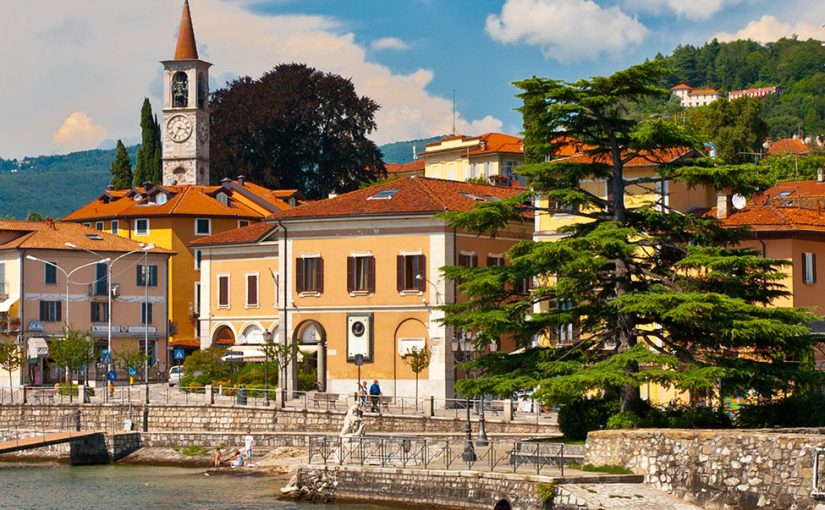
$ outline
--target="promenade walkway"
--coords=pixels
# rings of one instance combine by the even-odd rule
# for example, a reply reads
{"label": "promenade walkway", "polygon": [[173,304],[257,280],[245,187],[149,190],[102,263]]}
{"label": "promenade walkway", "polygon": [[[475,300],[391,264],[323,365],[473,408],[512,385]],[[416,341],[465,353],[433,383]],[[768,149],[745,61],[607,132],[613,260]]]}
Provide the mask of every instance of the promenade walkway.
{"label": "promenade walkway", "polygon": [[578,507],[596,510],[619,510],[623,509],[644,510],[698,510],[702,508],[685,502],[671,495],[642,484],[612,483],[608,484],[566,484],[556,486],[559,494],[556,499],[556,506],[567,505],[574,508]]}

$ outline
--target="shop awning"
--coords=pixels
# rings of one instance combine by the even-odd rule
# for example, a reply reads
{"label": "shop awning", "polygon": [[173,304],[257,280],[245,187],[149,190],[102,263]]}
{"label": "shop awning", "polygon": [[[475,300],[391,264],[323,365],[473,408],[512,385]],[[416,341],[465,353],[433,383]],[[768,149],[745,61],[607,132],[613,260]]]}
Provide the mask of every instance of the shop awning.
{"label": "shop awning", "polygon": [[48,345],[45,339],[41,337],[33,337],[28,339],[27,345],[28,349],[28,359],[35,359],[39,357],[44,357],[48,355]]}
{"label": "shop awning", "polygon": [[176,338],[169,341],[169,347],[173,348],[178,347],[186,349],[200,349],[200,338],[192,338],[182,339]]}
{"label": "shop awning", "polygon": [[14,315],[16,311],[16,305],[18,301],[17,299],[7,299],[7,300],[0,302],[0,313],[6,313],[13,312],[9,315]]}
{"label": "shop awning", "polygon": [[226,362],[261,362],[265,361],[265,353],[259,349],[259,346],[251,345],[235,345],[225,351],[225,355],[221,359]]}

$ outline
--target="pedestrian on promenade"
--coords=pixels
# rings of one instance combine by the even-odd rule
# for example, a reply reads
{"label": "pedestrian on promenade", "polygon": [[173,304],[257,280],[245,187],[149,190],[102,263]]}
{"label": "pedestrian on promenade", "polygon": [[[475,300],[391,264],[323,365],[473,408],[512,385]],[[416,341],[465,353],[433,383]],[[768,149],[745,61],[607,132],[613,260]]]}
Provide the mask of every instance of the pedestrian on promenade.
{"label": "pedestrian on promenade", "polygon": [[377,378],[370,387],[369,392],[371,400],[371,412],[380,412],[379,404],[380,402],[379,396],[382,394]]}
{"label": "pedestrian on promenade", "polygon": [[247,429],[245,439],[244,437],[245,450],[249,465],[252,466],[252,462],[253,448],[254,439],[251,433],[251,429]]}
{"label": "pedestrian on promenade", "polygon": [[366,406],[367,403],[368,385],[366,380],[364,380],[360,386],[361,400],[362,405]]}

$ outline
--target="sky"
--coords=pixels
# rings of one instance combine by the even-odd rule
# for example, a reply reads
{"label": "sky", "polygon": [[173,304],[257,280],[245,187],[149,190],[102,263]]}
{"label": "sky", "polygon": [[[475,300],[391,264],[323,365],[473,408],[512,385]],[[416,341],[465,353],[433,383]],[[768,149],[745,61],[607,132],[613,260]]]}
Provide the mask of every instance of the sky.
{"label": "sky", "polygon": [[[743,37],[766,43],[791,34],[825,40],[825,2],[816,0],[225,0],[189,0],[200,57],[213,63],[210,78],[212,91],[225,85],[228,80],[247,75],[255,79],[281,62],[299,62],[352,79],[358,93],[372,98],[382,106],[376,116],[378,129],[370,135],[378,144],[453,133],[453,94],[457,134],[474,135],[492,131],[519,134],[522,125],[513,81],[534,75],[569,80],[612,73],[683,44],[700,45],[715,37],[725,41]],[[0,100],[0,156],[5,159],[86,150],[118,137],[133,143],[139,140],[139,112],[144,97],[149,97],[156,112],[160,106],[163,60],[173,56],[183,0],[2,0],[0,10]]]}

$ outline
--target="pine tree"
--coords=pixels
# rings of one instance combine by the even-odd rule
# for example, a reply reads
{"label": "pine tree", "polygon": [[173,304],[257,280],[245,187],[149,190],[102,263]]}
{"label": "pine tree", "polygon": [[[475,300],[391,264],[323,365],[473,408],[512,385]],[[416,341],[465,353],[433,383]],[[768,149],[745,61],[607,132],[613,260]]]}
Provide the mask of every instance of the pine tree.
{"label": "pine tree", "polygon": [[121,140],[117,140],[115,156],[110,168],[110,172],[112,176],[111,181],[111,185],[116,189],[120,189],[129,188],[132,184],[133,178],[131,164],[128,152]]}
{"label": "pine tree", "polygon": [[153,117],[151,104],[148,98],[145,98],[141,110],[141,121],[140,123],[142,132],[141,141],[141,145],[138,151],[134,173],[133,182],[134,186],[141,186],[144,182],[150,181],[158,184],[161,180],[160,158],[156,158],[155,153],[160,151],[161,144],[160,137],[160,127],[155,117]]}
{"label": "pine tree", "polygon": [[[515,83],[522,91],[526,163],[518,171],[530,179],[530,192],[514,199],[481,204],[473,211],[443,215],[453,226],[469,231],[495,231],[528,213],[551,214],[559,209],[526,204],[529,197],[540,194],[581,218],[563,230],[564,237],[554,242],[521,242],[507,253],[507,266],[483,268],[445,267],[445,276],[457,282],[467,301],[445,306],[445,323],[474,335],[481,347],[506,335],[526,350],[510,355],[496,352],[482,356],[474,365],[484,376],[457,383],[462,394],[508,394],[517,389],[539,387],[534,396],[548,403],[566,402],[597,391],[619,396],[622,411],[637,412],[642,408],[639,387],[651,381],[698,395],[722,396],[722,392],[770,396],[797,388],[815,377],[810,365],[812,345],[806,323],[814,318],[807,310],[768,305],[788,293],[781,284],[785,262],[761,258],[754,251],[732,247],[741,232],[722,227],[716,219],[671,210],[663,203],[627,207],[625,164],[634,158],[651,154],[650,150],[691,144],[691,137],[678,125],[659,119],[637,121],[626,117],[628,104],[669,93],[658,86],[668,70],[655,60],[603,77],[571,83],[536,77]],[[751,193],[759,180],[748,168],[701,166],[672,168],[662,165],[659,175],[631,180],[634,186],[650,186],[664,178]],[[553,162],[554,140],[579,140],[597,163]],[[532,341],[570,323],[579,334],[574,344],[555,348],[532,348]],[[607,183],[607,196],[596,196],[579,184],[596,180]],[[517,285],[527,277],[539,283],[525,296]]]}

